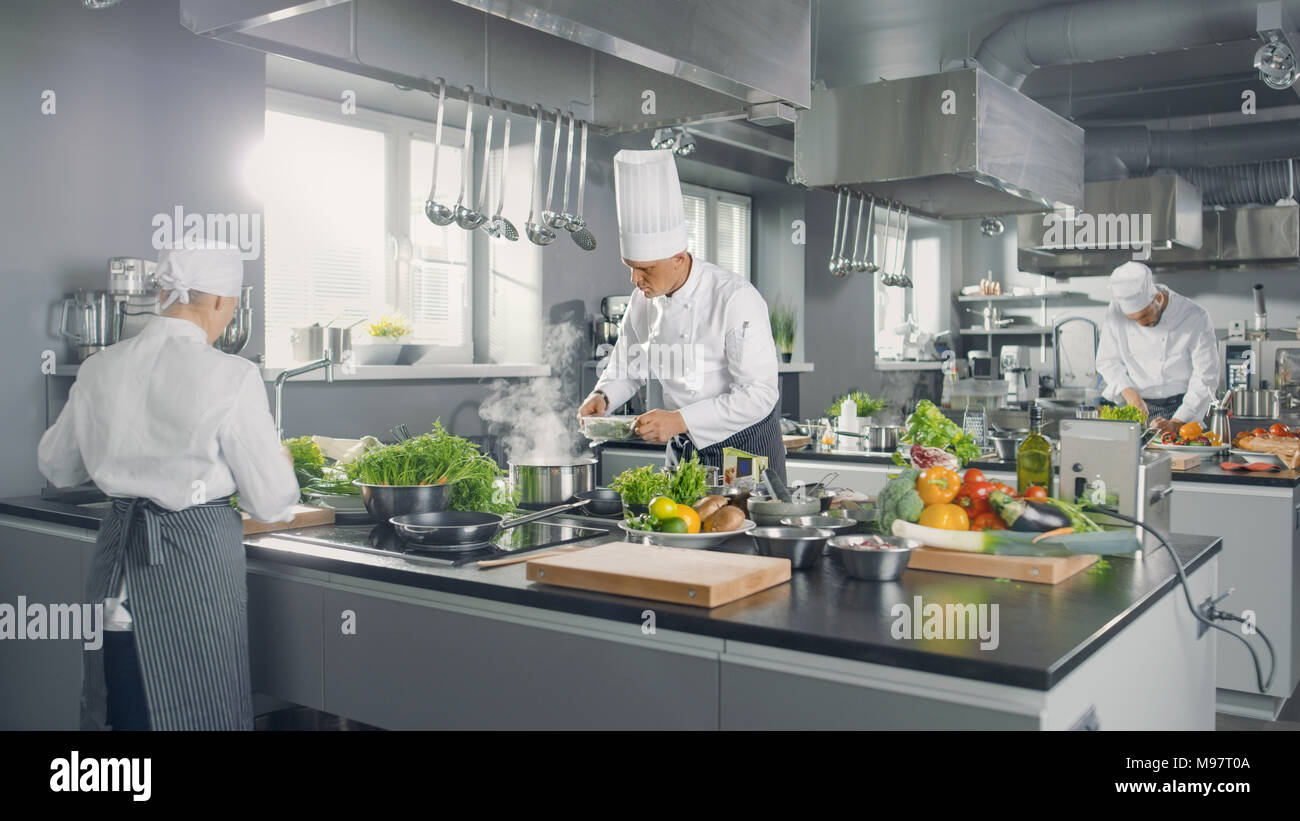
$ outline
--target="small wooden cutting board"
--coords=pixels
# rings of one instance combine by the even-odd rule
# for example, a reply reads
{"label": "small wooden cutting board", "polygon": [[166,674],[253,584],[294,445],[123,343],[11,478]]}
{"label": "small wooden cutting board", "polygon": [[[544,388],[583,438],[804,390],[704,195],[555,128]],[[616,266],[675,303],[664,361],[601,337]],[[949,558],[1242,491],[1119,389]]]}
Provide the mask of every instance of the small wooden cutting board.
{"label": "small wooden cutting board", "polygon": [[328,507],[318,507],[299,504],[293,507],[294,517],[291,521],[270,523],[258,521],[241,511],[241,516],[243,524],[243,533],[247,535],[289,529],[309,527],[328,524],[332,524],[335,520],[335,509]]}
{"label": "small wooden cutting board", "polygon": [[1082,555],[1063,557],[1002,556],[922,547],[913,551],[907,569],[925,570],[1009,579],[1039,583],[1056,584],[1062,582],[1098,561],[1098,555]]}
{"label": "small wooden cutting board", "polygon": [[526,566],[526,577],[531,581],[568,587],[711,608],[725,604],[788,581],[791,577],[791,565],[788,559],[619,542],[611,542],[568,555],[556,555],[530,560]]}

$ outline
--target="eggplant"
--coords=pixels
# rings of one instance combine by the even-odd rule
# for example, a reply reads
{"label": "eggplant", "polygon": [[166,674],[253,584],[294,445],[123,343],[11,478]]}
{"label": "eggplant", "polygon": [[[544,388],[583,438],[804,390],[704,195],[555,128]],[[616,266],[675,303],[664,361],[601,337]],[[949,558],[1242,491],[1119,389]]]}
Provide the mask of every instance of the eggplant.
{"label": "eggplant", "polygon": [[991,506],[1007,525],[1010,530],[1024,532],[1044,532],[1073,526],[1069,516],[1058,508],[1048,503],[1014,498],[1002,491],[995,491],[988,497]]}

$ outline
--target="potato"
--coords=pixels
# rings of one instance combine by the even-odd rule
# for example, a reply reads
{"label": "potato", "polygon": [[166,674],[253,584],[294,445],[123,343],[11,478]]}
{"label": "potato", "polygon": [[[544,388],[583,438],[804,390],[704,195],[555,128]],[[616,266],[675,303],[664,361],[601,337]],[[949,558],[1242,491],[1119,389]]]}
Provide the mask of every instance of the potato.
{"label": "potato", "polygon": [[702,520],[706,519],[715,512],[723,507],[727,504],[727,500],[724,496],[718,495],[710,495],[703,498],[696,502],[693,507]]}
{"label": "potato", "polygon": [[738,508],[728,504],[718,509],[705,520],[701,531],[709,533],[725,532],[739,529],[745,521],[744,513]]}

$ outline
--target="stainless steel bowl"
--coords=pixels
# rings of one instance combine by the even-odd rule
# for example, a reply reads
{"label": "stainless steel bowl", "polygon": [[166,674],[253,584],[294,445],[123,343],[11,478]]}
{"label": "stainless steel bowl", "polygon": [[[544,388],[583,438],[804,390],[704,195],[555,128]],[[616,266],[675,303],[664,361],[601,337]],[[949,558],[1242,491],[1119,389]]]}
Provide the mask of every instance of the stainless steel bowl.
{"label": "stainless steel bowl", "polygon": [[509,466],[511,484],[519,493],[519,506],[524,507],[537,506],[544,507],[564,503],[581,493],[595,488],[595,474],[598,460],[594,458],[583,458],[567,464],[528,464],[511,462]]}
{"label": "stainless steel bowl", "polygon": [[747,508],[750,517],[762,527],[778,526],[782,518],[817,515],[821,510],[821,502],[817,499],[787,503],[779,501],[751,496],[748,501]]}
{"label": "stainless steel bowl", "polygon": [[1019,439],[1011,436],[992,436],[988,438],[990,443],[994,445],[999,460],[1004,461],[1014,461],[1016,457],[1016,450]]}
{"label": "stainless steel bowl", "polygon": [[[907,567],[913,550],[921,545],[914,540],[897,537],[877,537],[862,535],[844,535],[832,537],[828,543],[832,552],[839,560],[849,576],[859,579],[877,581],[891,581],[899,579]],[[891,546],[886,548],[864,548],[860,546],[869,540],[881,540]]]}
{"label": "stainless steel bowl", "polygon": [[830,530],[836,535],[850,531],[858,526],[858,522],[845,516],[814,515],[816,516],[788,517],[780,519],[780,525],[787,527],[809,528]]}
{"label": "stainless steel bowl", "polygon": [[395,516],[442,511],[446,509],[448,493],[450,485],[401,485],[397,486],[364,484],[358,481],[354,483],[360,490],[363,503],[369,514],[378,522],[387,522]]}
{"label": "stainless steel bowl", "polygon": [[806,569],[812,567],[821,556],[826,543],[834,534],[831,530],[819,528],[791,527],[760,527],[753,530],[748,534],[754,539],[759,555],[790,559],[793,569]]}

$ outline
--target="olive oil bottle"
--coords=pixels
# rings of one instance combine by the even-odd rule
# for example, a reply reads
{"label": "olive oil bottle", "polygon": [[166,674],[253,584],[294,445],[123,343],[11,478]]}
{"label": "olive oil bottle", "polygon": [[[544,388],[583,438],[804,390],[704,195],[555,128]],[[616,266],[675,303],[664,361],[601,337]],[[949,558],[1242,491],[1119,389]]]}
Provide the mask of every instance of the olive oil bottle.
{"label": "olive oil bottle", "polygon": [[1042,435],[1043,419],[1042,407],[1034,403],[1030,408],[1030,432],[1027,437],[1020,445],[1017,452],[1017,468],[1018,493],[1024,495],[1031,486],[1040,486],[1050,495],[1052,491],[1051,483],[1053,476],[1051,443]]}

